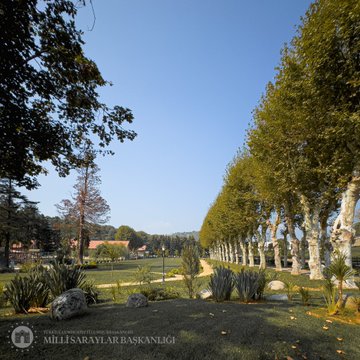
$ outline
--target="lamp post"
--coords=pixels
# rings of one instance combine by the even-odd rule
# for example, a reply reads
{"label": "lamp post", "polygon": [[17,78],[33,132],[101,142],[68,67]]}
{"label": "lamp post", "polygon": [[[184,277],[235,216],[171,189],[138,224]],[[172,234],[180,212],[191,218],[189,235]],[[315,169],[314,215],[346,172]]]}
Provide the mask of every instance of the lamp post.
{"label": "lamp post", "polygon": [[162,250],[163,264],[162,279],[162,283],[164,286],[165,282],[165,270],[164,265],[165,251],[165,247],[166,246],[162,245]]}

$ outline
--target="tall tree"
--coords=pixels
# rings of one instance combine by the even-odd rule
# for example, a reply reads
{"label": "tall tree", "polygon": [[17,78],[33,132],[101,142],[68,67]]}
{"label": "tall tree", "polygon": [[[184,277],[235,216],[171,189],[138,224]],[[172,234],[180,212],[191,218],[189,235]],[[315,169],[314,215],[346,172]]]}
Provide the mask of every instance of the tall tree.
{"label": "tall tree", "polygon": [[[83,262],[84,251],[86,243],[85,242],[91,230],[91,225],[96,224],[106,223],[109,218],[108,214],[110,209],[106,201],[101,195],[99,188],[101,181],[99,175],[98,176],[99,168],[94,164],[92,159],[84,163],[86,164],[78,170],[79,175],[76,183],[74,186],[75,191],[71,199],[63,199],[57,207],[62,216],[72,219],[76,224],[77,229],[78,251],[78,263],[82,264]],[[92,155],[85,155],[90,157]]]}
{"label": "tall tree", "polygon": [[134,229],[126,225],[121,225],[118,229],[115,235],[115,239],[118,240],[129,241],[129,247],[131,250],[135,250],[139,248],[139,247],[143,245],[143,241],[138,235]]}
{"label": "tall tree", "polygon": [[47,161],[51,162],[61,176],[67,175],[72,168],[79,167],[84,159],[78,154],[84,142],[91,148],[99,148],[106,153],[113,153],[106,148],[114,138],[122,142],[127,139],[133,140],[136,135],[133,131],[126,130],[122,125],[133,122],[133,116],[130,110],[117,105],[111,108],[99,100],[98,88],[111,84],[102,77],[96,64],[84,54],[82,32],[76,26],[75,22],[79,4],[85,5],[86,1],[54,0],[41,1],[37,0],[22,1],[14,0],[3,0],[0,4],[0,46],[1,50],[0,65],[0,178],[10,178],[19,185],[24,185],[30,188],[37,185],[36,176],[40,173],[47,173],[43,163]]}

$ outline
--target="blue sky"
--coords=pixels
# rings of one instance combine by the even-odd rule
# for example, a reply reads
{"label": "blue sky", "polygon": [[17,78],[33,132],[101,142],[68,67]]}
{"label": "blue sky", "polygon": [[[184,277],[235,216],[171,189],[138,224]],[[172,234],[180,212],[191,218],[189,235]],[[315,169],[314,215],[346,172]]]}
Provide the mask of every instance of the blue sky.
{"label": "blue sky", "polygon": [[[105,79],[112,81],[114,86],[101,90],[102,100],[111,106],[117,104],[131,108],[136,119],[131,127],[139,134],[133,142],[111,145],[117,155],[97,160],[101,170],[103,196],[111,206],[111,225],[118,226],[125,224],[150,233],[172,233],[178,231],[198,230],[208,209],[221,187],[226,166],[244,142],[246,129],[251,119],[251,114],[266,86],[273,79],[283,43],[290,41],[295,32],[295,26],[310,4],[308,0],[141,0],[93,0],[96,16],[95,28],[90,32],[93,20],[90,6],[80,10],[77,23],[84,31],[85,53],[97,63]],[[39,177],[40,189],[26,192],[30,199],[39,202],[39,210],[48,216],[57,215],[55,204],[70,196],[76,175],[60,179],[49,165],[49,175]]]}

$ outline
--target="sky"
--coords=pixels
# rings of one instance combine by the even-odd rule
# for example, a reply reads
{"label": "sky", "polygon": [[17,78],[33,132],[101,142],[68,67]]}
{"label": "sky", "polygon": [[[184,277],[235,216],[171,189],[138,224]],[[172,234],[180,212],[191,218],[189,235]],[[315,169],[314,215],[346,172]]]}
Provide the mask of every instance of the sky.
{"label": "sky", "polygon": [[[101,192],[111,208],[110,224],[116,227],[124,225],[153,234],[170,234],[176,232],[199,230],[211,203],[216,197],[221,188],[226,167],[244,143],[246,131],[252,118],[251,114],[264,91],[267,83],[273,80],[281,49],[295,34],[297,25],[311,2],[307,0],[143,0],[94,0],[95,26],[90,32],[94,18],[90,6],[80,9],[77,20],[78,27],[84,31],[85,54],[96,62],[105,79],[111,81],[114,85],[100,91],[102,101],[109,105],[120,105],[131,109],[135,117],[134,123],[125,127],[137,131],[135,141],[110,145],[116,155],[98,158],[97,163],[101,169]],[[52,167],[48,165],[49,175],[39,177],[40,189],[24,192],[30,200],[38,201],[39,210],[46,215],[58,216],[55,204],[71,196],[76,177],[76,171],[66,178],[59,178]]]}

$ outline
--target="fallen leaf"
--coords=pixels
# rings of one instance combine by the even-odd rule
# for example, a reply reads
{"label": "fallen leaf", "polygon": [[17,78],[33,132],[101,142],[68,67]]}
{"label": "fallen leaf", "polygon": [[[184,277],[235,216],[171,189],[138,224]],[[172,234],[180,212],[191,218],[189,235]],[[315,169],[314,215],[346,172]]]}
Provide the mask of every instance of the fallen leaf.
{"label": "fallen leaf", "polygon": [[326,326],[321,327],[325,330],[328,330],[330,328]]}
{"label": "fallen leaf", "polygon": [[209,313],[210,316],[214,317],[215,315],[213,313]]}
{"label": "fallen leaf", "polygon": [[227,335],[227,332],[225,331],[221,331],[221,335]]}
{"label": "fallen leaf", "polygon": [[227,310],[222,310],[223,313],[227,312],[225,311]]}
{"label": "fallen leaf", "polygon": [[340,342],[344,341],[343,340],[343,338],[337,337],[336,339]]}
{"label": "fallen leaf", "polygon": [[291,321],[292,320],[296,320],[296,317],[292,316],[290,316]]}
{"label": "fallen leaf", "polygon": [[293,360],[293,358],[289,356],[288,357],[287,355],[286,360]]}
{"label": "fallen leaf", "polygon": [[332,323],[332,321],[328,319],[326,319],[327,324],[328,323]]}
{"label": "fallen leaf", "polygon": [[296,345],[292,345],[291,347],[292,349],[296,349],[298,347]]}
{"label": "fallen leaf", "polygon": [[342,350],[337,350],[335,351],[339,354],[344,354],[346,353]]}

